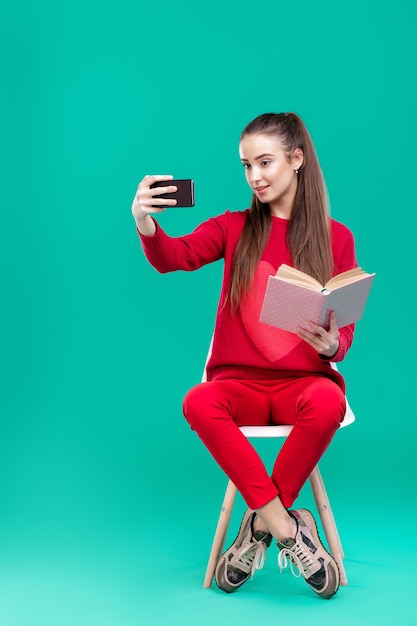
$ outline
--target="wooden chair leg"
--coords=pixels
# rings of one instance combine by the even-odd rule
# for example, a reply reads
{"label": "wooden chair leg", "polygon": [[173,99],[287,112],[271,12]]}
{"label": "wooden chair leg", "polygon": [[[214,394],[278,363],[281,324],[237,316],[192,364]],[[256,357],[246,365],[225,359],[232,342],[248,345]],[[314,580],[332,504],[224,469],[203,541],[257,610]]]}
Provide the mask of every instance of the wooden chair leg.
{"label": "wooden chair leg", "polygon": [[344,559],[343,549],[338,531],[332,510],[322,477],[317,465],[311,474],[310,479],[316,502],[320,508],[319,512],[321,517],[321,511],[324,510],[328,512],[328,521],[333,527],[334,533],[342,559]]}
{"label": "wooden chair leg", "polygon": [[234,484],[229,480],[226,490],[213,541],[208,563],[203,584],[203,588],[211,588],[216,566],[224,546],[225,541],[237,490]]}
{"label": "wooden chair leg", "polygon": [[340,573],[340,584],[346,586],[348,583],[343,561],[344,555],[339,535],[331,507],[324,484],[318,466],[316,466],[310,476],[310,481],[317,509],[319,513],[328,544],[332,555],[338,565]]}

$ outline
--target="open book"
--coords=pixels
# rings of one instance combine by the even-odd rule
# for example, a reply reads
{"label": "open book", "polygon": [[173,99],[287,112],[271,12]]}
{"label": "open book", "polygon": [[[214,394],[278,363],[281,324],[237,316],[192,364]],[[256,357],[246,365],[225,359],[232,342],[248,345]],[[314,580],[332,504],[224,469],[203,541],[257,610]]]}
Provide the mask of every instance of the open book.
{"label": "open book", "polygon": [[329,324],[330,311],[335,310],[337,326],[341,328],[357,321],[361,318],[368,298],[375,274],[368,274],[359,267],[340,273],[329,280],[324,286],[306,273],[284,264],[279,267],[275,276],[269,276],[259,321],[292,332],[296,332],[296,327],[311,328],[309,321],[314,321],[321,326],[328,328]]}

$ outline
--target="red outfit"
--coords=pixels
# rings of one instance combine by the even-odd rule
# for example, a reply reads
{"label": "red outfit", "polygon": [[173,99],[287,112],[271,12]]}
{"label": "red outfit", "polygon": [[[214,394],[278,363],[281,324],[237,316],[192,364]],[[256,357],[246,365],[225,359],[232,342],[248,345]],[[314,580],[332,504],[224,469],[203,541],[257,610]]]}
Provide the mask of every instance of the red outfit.
{"label": "red outfit", "polygon": [[[296,335],[259,323],[259,316],[268,276],[274,274],[281,263],[293,265],[286,242],[288,220],[273,217],[271,235],[255,274],[253,290],[244,299],[238,312],[233,315],[225,298],[228,292],[233,254],[248,213],[244,212],[228,212],[204,222],[188,235],[174,238],[168,236],[158,225],[155,237],[141,237],[143,249],[150,263],[160,272],[197,269],[205,264],[224,258],[224,276],[215,327],[212,354],[207,367],[207,383],[199,384],[187,394],[184,403],[184,415],[218,463],[232,480],[252,509],[260,508],[278,495],[285,506],[290,507],[314,467],[330,442],[345,413],[344,382],[342,376],[330,367],[329,361]],[[292,423],[294,427],[282,447],[270,478],[254,447],[239,430],[238,425]],[[356,266],[353,234],[341,223],[331,220],[331,236],[335,275]],[[339,348],[332,361],[341,361],[352,343],[354,325],[340,329]]]}

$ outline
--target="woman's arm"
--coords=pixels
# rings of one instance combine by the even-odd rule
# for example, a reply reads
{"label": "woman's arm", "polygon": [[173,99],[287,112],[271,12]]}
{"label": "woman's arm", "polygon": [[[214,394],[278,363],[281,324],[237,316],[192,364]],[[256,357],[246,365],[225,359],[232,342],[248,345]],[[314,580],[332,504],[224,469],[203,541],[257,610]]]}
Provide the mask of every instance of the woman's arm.
{"label": "woman's arm", "polygon": [[149,187],[158,180],[167,180],[167,176],[146,176],[141,182],[132,205],[132,213],[134,217],[144,252],[148,260],[159,272],[164,273],[177,270],[191,271],[209,263],[219,260],[224,254],[225,233],[227,226],[227,216],[223,215],[216,218],[212,218],[201,224],[190,234],[180,237],[171,237],[165,233],[152,216],[164,211],[164,208],[159,208],[160,203],[174,207],[177,201],[157,198],[153,195],[175,191],[175,186],[160,187],[156,190]]}

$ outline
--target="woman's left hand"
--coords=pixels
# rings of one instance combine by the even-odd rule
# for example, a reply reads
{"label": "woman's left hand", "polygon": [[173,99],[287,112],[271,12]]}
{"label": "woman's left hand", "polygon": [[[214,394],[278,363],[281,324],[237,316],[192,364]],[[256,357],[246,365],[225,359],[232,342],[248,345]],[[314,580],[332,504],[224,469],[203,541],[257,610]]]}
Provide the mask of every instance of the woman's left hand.
{"label": "woman's left hand", "polygon": [[309,322],[313,330],[309,330],[299,327],[297,330],[297,336],[305,341],[315,349],[320,354],[329,358],[330,358],[336,354],[339,348],[339,334],[334,311],[331,311],[330,316],[330,326],[328,330],[311,321]]}

